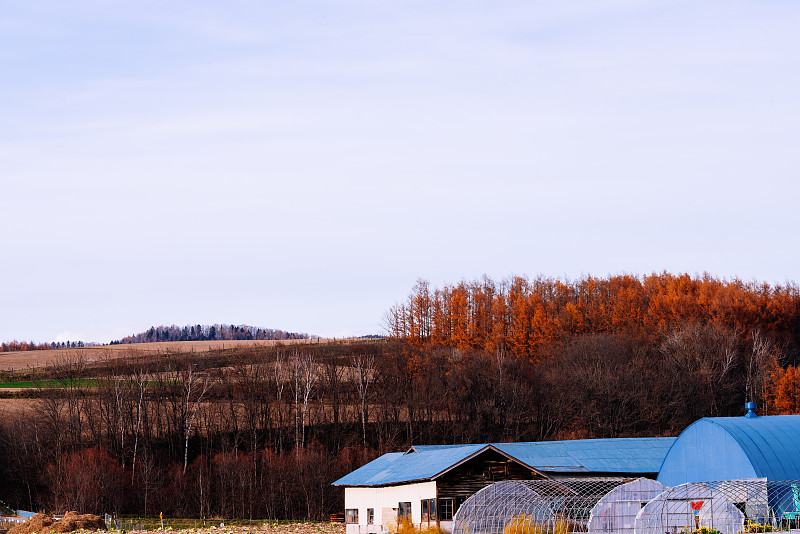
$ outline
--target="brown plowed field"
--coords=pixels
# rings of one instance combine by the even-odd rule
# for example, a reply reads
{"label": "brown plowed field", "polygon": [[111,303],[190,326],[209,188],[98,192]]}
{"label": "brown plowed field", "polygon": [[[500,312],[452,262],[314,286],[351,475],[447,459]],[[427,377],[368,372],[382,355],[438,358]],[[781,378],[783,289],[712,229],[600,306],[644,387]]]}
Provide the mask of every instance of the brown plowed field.
{"label": "brown plowed field", "polygon": [[29,351],[5,352],[0,353],[0,370],[15,370],[29,368],[41,367],[66,358],[81,357],[86,363],[140,354],[203,352],[214,350],[242,347],[286,345],[297,344],[313,344],[330,342],[332,339],[298,339],[294,340],[225,340],[166,342],[112,345],[78,348]]}
{"label": "brown plowed field", "polygon": [[32,413],[35,407],[35,405],[32,399],[19,398],[0,398],[0,420],[5,420],[9,419],[11,415],[25,411]]}

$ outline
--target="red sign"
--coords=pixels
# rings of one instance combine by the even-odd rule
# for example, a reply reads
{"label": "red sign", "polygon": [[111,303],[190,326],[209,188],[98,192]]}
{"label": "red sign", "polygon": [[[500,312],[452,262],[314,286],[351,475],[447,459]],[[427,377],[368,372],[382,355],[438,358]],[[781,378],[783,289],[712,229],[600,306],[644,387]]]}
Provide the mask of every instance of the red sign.
{"label": "red sign", "polygon": [[699,511],[702,507],[704,503],[704,501],[692,501],[691,504],[691,508],[694,510]]}

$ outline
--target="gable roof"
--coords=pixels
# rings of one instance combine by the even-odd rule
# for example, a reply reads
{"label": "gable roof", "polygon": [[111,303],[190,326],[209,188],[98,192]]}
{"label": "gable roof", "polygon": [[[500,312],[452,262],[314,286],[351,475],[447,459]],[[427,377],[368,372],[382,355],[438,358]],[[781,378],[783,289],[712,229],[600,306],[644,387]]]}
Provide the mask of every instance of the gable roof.
{"label": "gable roof", "polygon": [[405,453],[388,453],[372,461],[334,482],[333,485],[354,486],[375,486],[417,481],[430,480],[440,473],[457,464],[486,448],[487,444],[451,446],[442,447],[432,446],[414,446]]}
{"label": "gable roof", "polygon": [[433,480],[445,472],[485,450],[494,450],[534,471],[547,472],[590,473],[657,473],[675,438],[617,438],[542,442],[477,444],[471,445],[414,445],[405,453],[392,453],[386,454],[332,483],[342,486],[378,486],[429,480]]}

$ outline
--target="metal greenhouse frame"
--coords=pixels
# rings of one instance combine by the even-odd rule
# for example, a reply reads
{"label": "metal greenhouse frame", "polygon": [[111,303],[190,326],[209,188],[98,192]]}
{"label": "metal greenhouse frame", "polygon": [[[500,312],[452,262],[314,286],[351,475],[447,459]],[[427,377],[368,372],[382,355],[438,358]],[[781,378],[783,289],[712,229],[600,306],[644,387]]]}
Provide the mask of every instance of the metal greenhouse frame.
{"label": "metal greenhouse frame", "polygon": [[798,531],[800,527],[800,481],[795,480],[781,481],[769,481],[762,478],[725,481],[682,484],[666,491],[648,503],[637,516],[635,527],[636,534],[670,534],[689,533],[700,529],[704,530],[703,534],[721,534],[754,533],[780,531]]}
{"label": "metal greenhouse frame", "polygon": [[591,534],[743,534],[787,531],[800,534],[800,480],[768,481],[762,478],[714,482],[689,483],[670,488],[658,482],[646,479],[606,478],[580,478],[497,482],[481,490],[465,501],[455,515],[453,534],[569,534],[575,532],[587,532]]}
{"label": "metal greenhouse frame", "polygon": [[635,520],[640,511],[645,505],[664,491],[670,489],[665,485],[652,479],[640,478],[618,486],[602,497],[594,507],[588,525],[588,532],[592,534],[634,534],[634,528]]}
{"label": "metal greenhouse frame", "polygon": [[634,480],[629,478],[581,478],[577,479],[553,479],[498,482],[484,488],[465,501],[455,515],[453,534],[566,534],[570,532],[586,532],[593,509],[601,499],[616,487]]}

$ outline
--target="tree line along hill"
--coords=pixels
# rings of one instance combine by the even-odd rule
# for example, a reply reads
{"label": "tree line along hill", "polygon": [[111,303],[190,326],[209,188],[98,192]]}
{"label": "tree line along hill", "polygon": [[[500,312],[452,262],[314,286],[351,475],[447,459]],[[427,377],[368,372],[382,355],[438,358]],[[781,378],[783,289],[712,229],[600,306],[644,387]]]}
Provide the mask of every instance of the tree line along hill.
{"label": "tree line along hill", "polygon": [[[175,325],[153,327],[143,332],[123,337],[122,339],[111,341],[110,345],[158,342],[192,341],[229,340],[279,340],[310,339],[309,334],[245,325],[202,325],[198,324],[180,327]],[[25,351],[88,347],[102,345],[99,343],[76,340],[76,341],[43,342],[11,340],[0,343],[0,353]]]}
{"label": "tree line along hill", "polygon": [[276,340],[309,339],[309,335],[305,333],[288,332],[283,330],[241,325],[223,325],[219,324],[209,325],[201,325],[197,324],[180,327],[175,325],[153,327],[143,332],[125,337],[119,340],[112,341],[111,344],[126,344],[156,342],[187,341],[225,340]]}
{"label": "tree line along hill", "polygon": [[36,372],[58,384],[12,394],[28,408],[0,418],[0,498],[21,508],[75,509],[145,514],[293,519],[323,519],[342,508],[342,491],[329,483],[383,452],[402,450],[410,445],[676,435],[699,417],[741,415],[745,400],[756,400],[761,414],[799,413],[800,293],[795,285],[777,286],[664,273],[645,276],[586,277],[572,282],[547,278],[467,281],[436,288],[420,280],[403,301],[386,312],[390,338],[320,344],[233,347],[185,354],[145,354],[131,344],[129,356],[90,364],[70,357]]}

